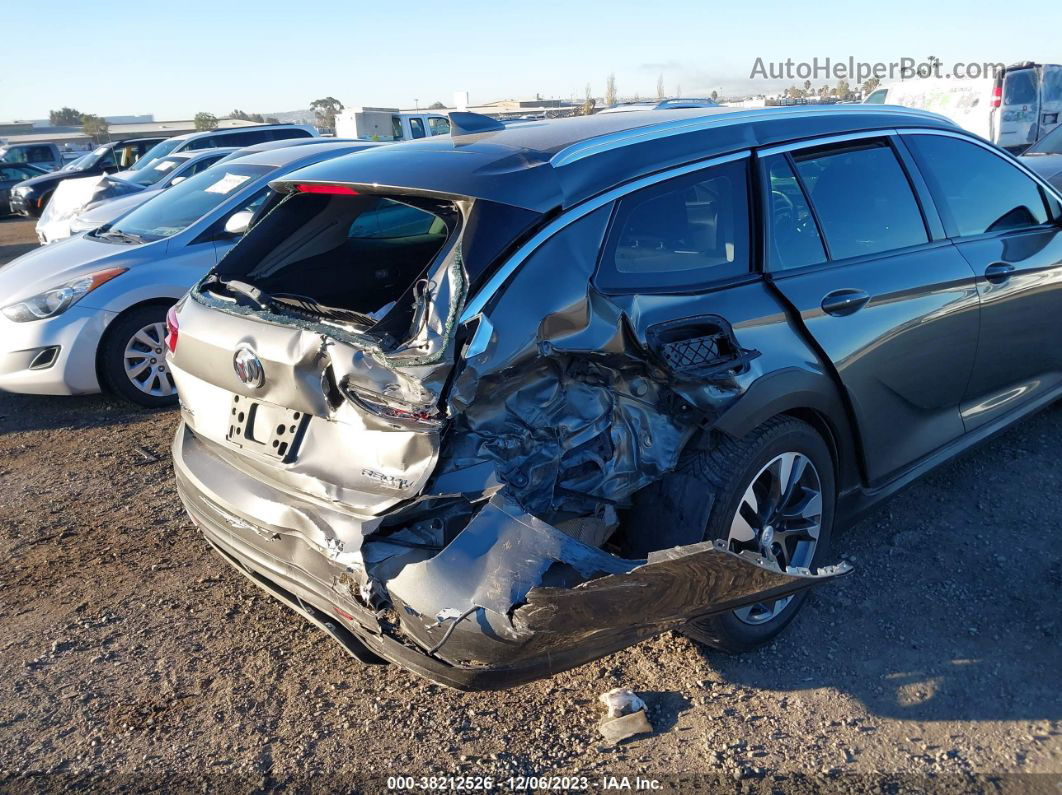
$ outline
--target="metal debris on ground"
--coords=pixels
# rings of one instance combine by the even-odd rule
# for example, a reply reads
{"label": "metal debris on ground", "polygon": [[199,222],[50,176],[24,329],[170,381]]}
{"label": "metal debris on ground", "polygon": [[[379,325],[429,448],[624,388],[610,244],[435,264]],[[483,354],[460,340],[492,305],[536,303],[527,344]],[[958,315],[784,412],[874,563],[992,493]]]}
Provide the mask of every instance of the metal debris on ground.
{"label": "metal debris on ground", "polygon": [[598,727],[600,732],[607,742],[614,744],[639,734],[652,733],[653,729],[648,720],[644,701],[628,688],[616,688],[599,696],[599,701],[605,705],[608,711],[607,716],[600,722]]}

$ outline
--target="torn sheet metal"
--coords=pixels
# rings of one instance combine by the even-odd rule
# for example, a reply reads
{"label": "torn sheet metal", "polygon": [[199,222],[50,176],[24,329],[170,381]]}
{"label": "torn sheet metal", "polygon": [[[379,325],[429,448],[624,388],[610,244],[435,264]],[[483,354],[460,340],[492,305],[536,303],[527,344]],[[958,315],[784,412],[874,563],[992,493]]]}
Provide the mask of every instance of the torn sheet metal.
{"label": "torn sheet metal", "polygon": [[[820,569],[815,575],[806,570],[781,571],[774,563],[758,555],[729,553],[723,542],[710,541],[651,553],[646,561],[626,560],[588,546],[523,511],[512,499],[498,492],[444,551],[433,557],[407,566],[383,585],[400,610],[403,631],[426,648],[436,648],[445,632],[450,636],[436,651],[439,657],[455,664],[505,665],[579,648],[588,660],[697,617],[787,595],[851,570],[847,564]],[[437,617],[469,616],[455,628]]]}

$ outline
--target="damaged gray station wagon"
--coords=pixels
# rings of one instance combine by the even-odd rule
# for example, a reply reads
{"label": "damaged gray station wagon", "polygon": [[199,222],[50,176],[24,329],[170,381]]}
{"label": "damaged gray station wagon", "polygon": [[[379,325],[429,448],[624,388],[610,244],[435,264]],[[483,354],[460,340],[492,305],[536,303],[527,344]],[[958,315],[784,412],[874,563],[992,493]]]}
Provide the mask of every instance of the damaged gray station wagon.
{"label": "damaged gray station wagon", "polygon": [[283,177],[246,237],[170,313],[168,343],[183,412],[173,449],[179,490],[190,516],[219,553],[262,587],[324,629],[362,662],[395,661],[435,681],[459,688],[496,688],[557,673],[671,628],[726,651],[746,650],[771,639],[793,619],[811,586],[848,571],[828,558],[831,530],[973,443],[1062,395],[1062,217],[1058,193],[1007,155],[933,114],[879,106],[742,111],[703,109],[605,115],[508,126],[471,114],[454,114],[453,135],[337,158]]}

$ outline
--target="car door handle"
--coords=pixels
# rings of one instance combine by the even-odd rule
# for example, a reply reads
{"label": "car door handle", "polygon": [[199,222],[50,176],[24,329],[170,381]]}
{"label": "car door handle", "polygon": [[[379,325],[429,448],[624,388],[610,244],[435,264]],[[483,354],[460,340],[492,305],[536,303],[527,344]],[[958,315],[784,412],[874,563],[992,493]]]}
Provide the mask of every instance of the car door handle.
{"label": "car door handle", "polygon": [[985,275],[986,279],[991,283],[996,284],[1002,284],[1009,280],[1015,269],[1014,265],[1004,262],[996,262],[991,264],[986,268]]}
{"label": "car door handle", "polygon": [[830,315],[840,317],[850,315],[858,311],[870,301],[870,295],[864,291],[853,289],[840,289],[827,294],[822,300],[821,307],[824,312]]}

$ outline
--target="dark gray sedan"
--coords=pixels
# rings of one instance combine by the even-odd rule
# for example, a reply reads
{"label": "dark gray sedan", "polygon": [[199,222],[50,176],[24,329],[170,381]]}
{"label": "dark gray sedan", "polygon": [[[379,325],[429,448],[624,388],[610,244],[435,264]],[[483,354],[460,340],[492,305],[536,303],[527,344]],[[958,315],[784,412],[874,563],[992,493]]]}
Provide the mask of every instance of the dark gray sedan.
{"label": "dark gray sedan", "polygon": [[6,215],[10,213],[9,194],[11,188],[18,183],[47,173],[44,169],[28,164],[12,164],[2,163],[0,167],[0,214]]}

